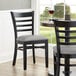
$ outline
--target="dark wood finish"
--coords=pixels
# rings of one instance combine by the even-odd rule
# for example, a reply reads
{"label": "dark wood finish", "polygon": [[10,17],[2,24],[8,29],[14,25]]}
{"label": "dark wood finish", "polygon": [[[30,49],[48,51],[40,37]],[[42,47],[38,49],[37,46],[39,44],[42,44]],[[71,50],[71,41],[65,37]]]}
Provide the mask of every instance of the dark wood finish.
{"label": "dark wood finish", "polygon": [[[70,59],[75,58],[76,58],[76,49],[73,47],[71,49],[70,50],[68,46],[72,47],[71,46],[75,46],[76,44],[76,40],[75,41],[71,41],[75,39],[76,39],[76,29],[75,30],[76,26],[76,21],[74,20],[54,20],[55,29],[56,39],[57,45],[58,46],[54,47],[54,76],[59,76],[60,68],[60,66],[64,66],[65,70],[64,68],[64,72],[65,76],[70,76],[70,66],[73,67],[71,66],[76,66],[76,64],[70,64]],[[65,63],[63,65],[60,61],[61,58],[64,58],[65,59]],[[65,47],[62,47],[63,46]],[[68,50],[67,48],[68,47]]]}
{"label": "dark wood finish", "polygon": [[42,26],[49,27],[54,27],[54,22],[52,21],[57,20],[59,19],[49,19],[48,21],[46,20],[47,21],[42,21],[40,22]]}
{"label": "dark wood finish", "polygon": [[65,69],[64,67],[65,71],[64,72],[65,76],[70,76],[70,66],[69,68],[70,61],[68,60],[70,60],[67,56],[65,59]]}
{"label": "dark wood finish", "polygon": [[49,27],[54,27],[54,23],[51,23],[51,21],[42,21],[40,22],[42,26]]}
{"label": "dark wood finish", "polygon": [[[13,23],[14,28],[15,42],[14,54],[13,63],[13,67],[16,63],[17,52],[18,48],[19,50],[23,50],[23,60],[24,70],[28,69],[27,68],[27,49],[32,49],[33,53],[33,63],[35,63],[35,48],[44,48],[45,50],[45,63],[47,68],[48,66],[48,39],[42,36],[38,35],[34,35],[34,11],[30,12],[11,12],[11,15]],[[21,32],[25,32],[25,35],[18,36],[18,32],[19,34]],[[43,47],[42,45],[38,46],[35,46],[35,44],[42,44],[40,43],[44,43]],[[30,30],[31,34],[32,35],[26,35],[26,32],[27,34]],[[29,44],[31,44],[31,46],[26,46]],[[17,45],[19,44],[23,45],[21,46]]]}

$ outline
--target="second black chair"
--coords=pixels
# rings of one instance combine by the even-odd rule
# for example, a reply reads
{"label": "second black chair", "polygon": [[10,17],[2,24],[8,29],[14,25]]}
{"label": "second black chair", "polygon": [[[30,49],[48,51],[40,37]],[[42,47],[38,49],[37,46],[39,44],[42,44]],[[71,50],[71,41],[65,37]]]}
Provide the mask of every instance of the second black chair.
{"label": "second black chair", "polygon": [[[59,75],[60,73],[60,66],[64,66],[64,72],[62,72],[66,75],[64,76],[70,76],[70,66],[73,67],[71,66],[76,66],[76,64],[72,64],[70,63],[70,59],[75,59],[76,57],[76,21],[66,20],[56,20],[54,21],[55,27],[55,32],[56,36],[57,46],[56,45],[53,49],[54,53],[54,76],[61,76]],[[61,62],[62,57],[64,59],[64,63]]]}
{"label": "second black chair", "polygon": [[[35,64],[35,48],[44,48],[45,50],[45,63],[47,68],[48,66],[48,39],[42,36],[38,35],[34,35],[34,28],[35,30],[34,25],[34,11],[30,12],[11,12],[11,14],[13,22],[14,29],[15,39],[15,44],[14,53],[13,64],[14,66],[16,62],[17,52],[18,48],[19,50],[23,50],[23,60],[24,70],[28,69],[27,68],[27,49],[32,49],[33,53],[33,61]],[[26,34],[24,35],[19,36],[21,32],[24,33]],[[37,46],[35,44],[41,44]],[[27,35],[30,33],[31,33],[31,35]],[[23,46],[18,45],[20,44]],[[45,45],[40,45],[43,44]],[[29,45],[30,44],[32,45]]]}

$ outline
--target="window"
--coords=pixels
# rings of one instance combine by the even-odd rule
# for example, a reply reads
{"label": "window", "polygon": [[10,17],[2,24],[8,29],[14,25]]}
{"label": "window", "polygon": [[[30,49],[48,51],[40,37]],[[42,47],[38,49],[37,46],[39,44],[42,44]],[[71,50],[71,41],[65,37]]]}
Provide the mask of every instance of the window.
{"label": "window", "polygon": [[[69,0],[70,1],[66,0],[65,0],[65,4],[67,4],[69,6],[70,10],[69,16],[70,15],[72,19],[76,19],[76,1],[74,0],[75,1]],[[67,8],[64,9],[66,10]],[[69,10],[67,10],[67,11],[68,11]]]}
{"label": "window", "polygon": [[[76,18],[76,1],[74,0],[75,1],[69,0],[70,1],[66,0],[46,0],[48,1],[44,0],[40,0],[40,21],[44,21],[45,20],[50,21],[48,20],[52,17],[51,16],[48,11],[48,7],[53,7],[54,9],[54,11],[53,18],[57,18],[62,19],[67,18],[71,17],[69,18],[74,19]],[[40,34],[41,34],[47,37],[49,41],[50,44],[51,42],[50,32],[51,34],[52,32],[52,40],[53,38],[52,43],[55,43],[54,28],[49,27],[51,28],[47,27],[40,26]]]}

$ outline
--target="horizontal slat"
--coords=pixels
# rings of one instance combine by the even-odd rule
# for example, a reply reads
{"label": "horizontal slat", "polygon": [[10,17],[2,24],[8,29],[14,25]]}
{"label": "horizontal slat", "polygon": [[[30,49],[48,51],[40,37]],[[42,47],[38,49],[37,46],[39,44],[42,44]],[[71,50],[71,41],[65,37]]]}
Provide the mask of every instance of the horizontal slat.
{"label": "horizontal slat", "polygon": [[32,29],[21,29],[17,30],[18,32],[23,31],[32,31]]}
{"label": "horizontal slat", "polygon": [[25,12],[27,13],[24,12],[20,13],[14,12],[14,16],[17,17],[27,17],[32,16],[33,13],[31,12]]}
{"label": "horizontal slat", "polygon": [[28,22],[33,20],[31,19],[29,20],[16,20],[16,22]]}
{"label": "horizontal slat", "polygon": [[37,46],[31,47],[33,46],[29,46],[25,47],[28,49],[32,48],[30,49],[35,48],[45,48],[45,46]]}
{"label": "horizontal slat", "polygon": [[59,44],[64,45],[76,45],[76,42],[59,42]]}
{"label": "horizontal slat", "polygon": [[[76,64],[69,64],[71,65],[67,65],[70,66],[76,66]],[[65,66],[67,64],[60,64],[61,66]]]}
{"label": "horizontal slat", "polygon": [[[45,48],[45,46],[33,46],[35,47],[31,46],[27,46],[26,49],[38,48]],[[23,47],[18,47],[19,50],[23,50]]]}
{"label": "horizontal slat", "polygon": [[55,23],[55,27],[76,27],[76,19],[75,21],[73,20],[65,20],[67,21],[63,20],[55,20],[54,23]]}
{"label": "horizontal slat", "polygon": [[16,25],[16,27],[28,27],[33,25],[31,24],[26,24],[28,25],[22,24],[24,25],[20,24],[22,25]]}
{"label": "horizontal slat", "polygon": [[58,36],[58,38],[64,39],[68,38],[66,39],[76,39],[76,36],[75,36],[69,37],[71,36],[67,37],[69,36],[64,37],[62,36]]}
{"label": "horizontal slat", "polygon": [[57,30],[57,32],[62,32],[63,33],[68,32],[72,33],[76,32],[76,30]]}

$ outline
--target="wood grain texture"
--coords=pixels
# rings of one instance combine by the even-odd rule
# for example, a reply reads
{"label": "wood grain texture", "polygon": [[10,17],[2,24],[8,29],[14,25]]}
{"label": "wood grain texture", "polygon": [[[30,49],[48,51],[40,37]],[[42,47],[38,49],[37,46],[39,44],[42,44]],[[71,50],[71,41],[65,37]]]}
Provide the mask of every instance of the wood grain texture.
{"label": "wood grain texture", "polygon": [[[12,65],[12,61],[4,63],[1,63],[0,66],[0,76],[48,76],[48,70],[45,66],[45,59],[43,58],[36,57],[36,64],[33,64],[32,57],[30,57],[29,56],[28,61],[27,65],[28,63],[27,68],[27,69],[25,72],[23,69],[23,59],[21,59],[17,60],[17,64],[13,67]],[[52,64],[52,60],[50,58],[49,60],[49,67],[50,69],[52,65],[50,64]]]}

